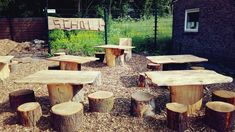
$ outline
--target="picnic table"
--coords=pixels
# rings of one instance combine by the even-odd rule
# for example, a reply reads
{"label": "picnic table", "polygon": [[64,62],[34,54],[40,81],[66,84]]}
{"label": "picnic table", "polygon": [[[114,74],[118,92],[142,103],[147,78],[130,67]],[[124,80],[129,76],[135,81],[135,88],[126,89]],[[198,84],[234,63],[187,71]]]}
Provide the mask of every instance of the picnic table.
{"label": "picnic table", "polygon": [[187,105],[188,107],[188,114],[191,114],[196,112],[196,110],[200,110],[202,104],[203,92],[204,85],[220,83],[229,83],[233,81],[232,77],[225,76],[210,70],[175,70],[171,71],[157,71],[145,72],[146,77],[151,80],[151,82],[159,86],[169,86],[170,88],[170,97],[172,102],[175,102]]}
{"label": "picnic table", "polygon": [[108,66],[113,67],[117,65],[115,64],[124,65],[124,50],[127,49],[131,49],[135,47],[130,46],[114,45],[99,45],[101,46],[96,46],[94,47],[100,48],[104,48],[105,50],[105,52],[106,62]]}
{"label": "picnic table", "polygon": [[3,80],[7,78],[7,76],[8,78],[10,73],[9,64],[12,58],[14,58],[14,56],[0,56],[0,80]]}
{"label": "picnic table", "polygon": [[186,55],[171,55],[155,56],[147,56],[146,58],[152,62],[152,63],[156,63],[161,65],[161,70],[163,66],[165,64],[180,64],[187,63],[200,62],[204,62],[209,60],[204,58],[203,58],[188,54],[184,54]]}
{"label": "picnic table", "polygon": [[81,69],[81,64],[86,63],[92,61],[98,60],[98,58],[92,57],[84,57],[80,56],[66,55],[61,55],[63,56],[59,56],[48,58],[47,59],[51,61],[59,61],[61,71],[62,70],[71,70],[80,71]]}
{"label": "picnic table", "polygon": [[83,102],[84,100],[84,93],[83,88],[82,90],[84,84],[91,84],[100,85],[101,83],[101,72],[97,71],[75,71],[55,70],[43,70],[23,78],[15,81],[15,83],[34,84],[46,84],[47,86],[51,105],[53,105],[64,102],[70,101]]}

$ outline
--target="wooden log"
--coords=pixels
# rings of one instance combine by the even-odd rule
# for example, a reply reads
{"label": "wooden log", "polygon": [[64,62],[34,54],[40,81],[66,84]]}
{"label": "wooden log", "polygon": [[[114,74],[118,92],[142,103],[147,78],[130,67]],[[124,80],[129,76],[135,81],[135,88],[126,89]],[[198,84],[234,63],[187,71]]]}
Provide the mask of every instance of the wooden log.
{"label": "wooden log", "polygon": [[25,89],[21,90],[18,90],[10,93],[9,96],[9,100],[11,108],[14,111],[16,111],[18,106],[20,106],[22,104],[29,102],[33,102],[37,101],[35,99],[35,95],[33,90]]}
{"label": "wooden log", "polygon": [[174,103],[168,103],[166,104],[167,112],[167,124],[168,128],[181,132],[184,132],[184,129],[185,131],[188,125],[187,124],[187,106],[185,105],[173,102]]}
{"label": "wooden log", "polygon": [[162,71],[162,65],[160,64],[152,63],[148,63],[147,66],[147,68],[153,71]]}
{"label": "wooden log", "polygon": [[219,101],[213,101],[215,102],[210,102],[206,103],[206,109],[205,114],[206,124],[210,127],[216,130],[216,131],[223,132],[227,131],[234,125],[235,121],[235,106],[231,104]]}
{"label": "wooden log", "polygon": [[218,91],[214,91],[212,94],[212,101],[220,101],[229,103],[235,105],[235,92],[224,90],[216,90]]}
{"label": "wooden log", "polygon": [[114,96],[112,92],[104,91],[98,91],[94,93],[88,95],[89,107],[90,111],[93,112],[101,112],[105,113],[106,112],[110,112],[112,110],[114,103]]}
{"label": "wooden log", "polygon": [[9,77],[10,73],[9,65],[4,63],[0,63],[0,82],[2,79],[2,81]]}
{"label": "wooden log", "polygon": [[12,73],[17,71],[18,70],[18,66],[19,62],[17,61],[13,61],[9,64],[10,72],[12,72]]}
{"label": "wooden log", "polygon": [[21,123],[23,126],[32,127],[36,126],[37,123],[42,115],[42,112],[40,104],[37,102],[27,102],[29,103],[25,103],[21,105],[17,108],[17,113]]}
{"label": "wooden log", "polygon": [[171,102],[176,102],[182,104],[187,105],[188,109],[187,113],[190,114],[194,114],[196,111],[201,109],[203,93],[203,85],[189,85],[187,86],[171,86],[170,89]]}
{"label": "wooden log", "polygon": [[76,85],[64,84],[49,84],[48,86],[47,84],[49,96],[51,105],[53,106],[53,105],[61,103],[70,101],[79,102],[83,102],[84,100],[84,90],[81,88],[84,86],[80,85]]}
{"label": "wooden log", "polygon": [[134,93],[131,96],[131,111],[130,111],[132,115],[137,117],[150,116],[154,114],[155,106],[155,97],[152,95],[148,93],[140,91],[138,91]]}
{"label": "wooden log", "polygon": [[204,69],[206,68],[197,66],[193,66],[189,68],[192,70],[206,70]]}
{"label": "wooden log", "polygon": [[139,87],[145,87],[146,85],[146,77],[144,73],[139,73],[138,86]]}
{"label": "wooden log", "polygon": [[106,48],[108,49],[105,49],[106,54],[105,52],[106,57],[105,55],[106,59],[106,62],[109,67],[113,67],[117,65],[124,65],[124,50],[120,49]]}
{"label": "wooden log", "polygon": [[[132,46],[132,39],[130,38],[120,38],[119,41],[119,45],[124,46]],[[125,58],[124,56],[125,60],[125,61],[129,61],[132,57],[132,49],[126,49],[124,52],[125,56],[124,54]]]}
{"label": "wooden log", "polygon": [[81,103],[73,102],[65,102],[60,104],[54,105],[51,109],[52,115],[52,119],[53,127],[56,131],[63,132],[73,132],[78,131],[82,128],[83,120],[83,115],[84,117],[83,110],[83,106]]}
{"label": "wooden log", "polygon": [[81,71],[81,64],[80,64],[73,62],[66,62],[60,61],[60,69],[63,70],[68,70],[77,71]]}

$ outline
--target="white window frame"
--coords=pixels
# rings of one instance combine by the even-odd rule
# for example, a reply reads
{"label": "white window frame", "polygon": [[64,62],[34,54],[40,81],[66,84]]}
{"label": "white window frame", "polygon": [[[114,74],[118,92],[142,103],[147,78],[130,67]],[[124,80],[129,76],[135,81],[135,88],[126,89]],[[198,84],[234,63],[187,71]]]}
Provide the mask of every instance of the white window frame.
{"label": "white window frame", "polygon": [[188,13],[199,12],[200,12],[199,8],[195,8],[193,9],[189,9],[185,10],[185,17],[184,30],[186,32],[198,32],[199,24],[199,22],[197,28],[195,29],[188,29],[187,27],[187,23]]}

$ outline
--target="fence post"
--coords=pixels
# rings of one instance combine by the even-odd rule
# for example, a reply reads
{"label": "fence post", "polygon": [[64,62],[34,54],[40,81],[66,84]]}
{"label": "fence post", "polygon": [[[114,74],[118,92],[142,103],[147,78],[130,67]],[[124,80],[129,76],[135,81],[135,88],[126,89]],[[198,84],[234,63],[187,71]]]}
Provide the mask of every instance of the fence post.
{"label": "fence post", "polygon": [[45,10],[45,14],[46,20],[45,18],[46,26],[45,28],[47,29],[45,29],[46,33],[46,40],[45,40],[48,45],[48,53],[51,54],[51,46],[49,41],[49,37],[48,24],[48,15],[47,11],[48,7],[48,0],[46,0],[46,4],[45,8],[44,12]]}
{"label": "fence post", "polygon": [[14,40],[14,36],[13,31],[12,19],[14,18],[8,17],[7,19],[8,21],[9,29],[11,40],[15,41]]}
{"label": "fence post", "polygon": [[154,4],[153,2],[154,6],[154,43],[157,48],[157,21],[158,23],[157,18],[157,10],[158,12],[157,7],[158,9],[156,0],[154,0]]}
{"label": "fence post", "polygon": [[107,30],[108,23],[107,16],[107,7],[106,0],[104,0],[103,5],[104,3],[104,14],[105,28],[104,26],[105,30],[105,44],[108,44],[108,30],[107,32],[108,28]]}

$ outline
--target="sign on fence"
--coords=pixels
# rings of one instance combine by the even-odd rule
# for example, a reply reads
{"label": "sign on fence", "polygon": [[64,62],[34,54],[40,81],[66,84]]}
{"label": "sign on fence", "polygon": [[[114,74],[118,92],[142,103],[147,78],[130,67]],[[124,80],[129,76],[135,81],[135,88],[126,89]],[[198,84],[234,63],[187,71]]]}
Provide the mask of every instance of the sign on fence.
{"label": "sign on fence", "polygon": [[52,17],[48,17],[48,26],[49,30],[55,29],[72,30],[89,30],[104,31],[104,27],[105,23],[103,19],[99,18],[64,18]]}

